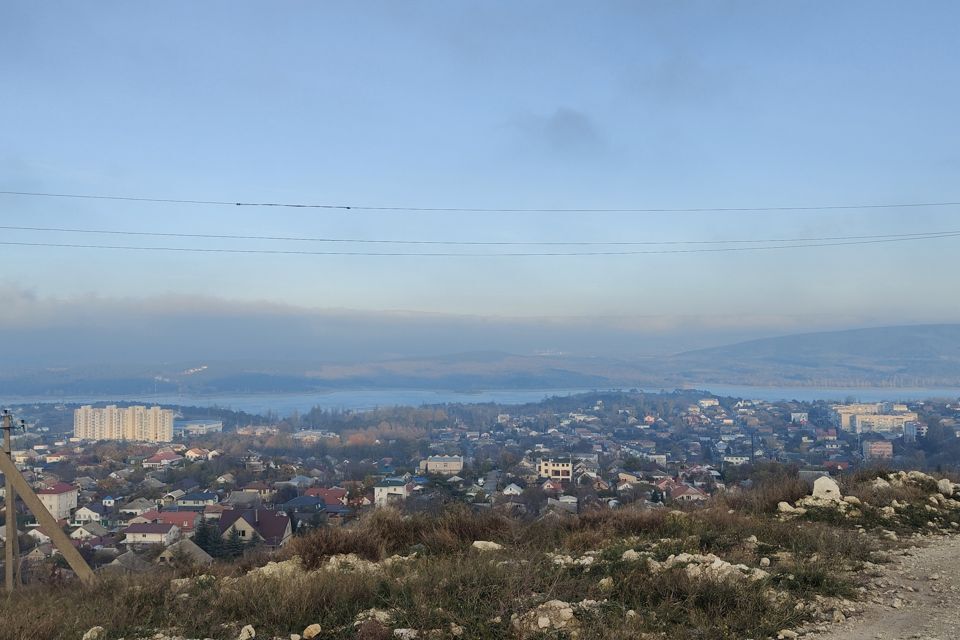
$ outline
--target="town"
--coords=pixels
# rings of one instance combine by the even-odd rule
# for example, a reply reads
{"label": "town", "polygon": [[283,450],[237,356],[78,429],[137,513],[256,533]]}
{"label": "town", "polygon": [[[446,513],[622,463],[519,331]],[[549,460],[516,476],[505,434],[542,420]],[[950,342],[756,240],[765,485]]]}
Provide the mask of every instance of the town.
{"label": "town", "polygon": [[[786,464],[810,476],[846,473],[865,466],[956,469],[960,450],[960,403],[947,401],[900,403],[769,402],[719,397],[694,390],[668,393],[602,392],[553,398],[527,405],[462,404],[336,412],[318,410],[278,420],[220,409],[115,406],[21,405],[13,413],[29,426],[13,437],[12,460],[88,563],[100,572],[141,573],[168,562],[208,563],[236,558],[257,548],[266,552],[282,547],[294,536],[319,527],[347,527],[368,512],[389,506],[407,512],[437,513],[451,503],[464,503],[477,510],[494,510],[522,518],[537,518],[554,511],[577,513],[592,509],[654,508],[706,501],[711,495],[748,485],[751,472]],[[28,581],[70,574],[49,535],[20,504],[17,519],[22,576]]]}

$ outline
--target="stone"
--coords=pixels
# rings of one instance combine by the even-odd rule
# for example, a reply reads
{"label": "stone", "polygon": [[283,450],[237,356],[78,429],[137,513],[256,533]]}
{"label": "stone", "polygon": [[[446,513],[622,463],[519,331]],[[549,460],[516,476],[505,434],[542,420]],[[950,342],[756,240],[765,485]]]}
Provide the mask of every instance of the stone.
{"label": "stone", "polygon": [[795,639],[799,637],[798,633],[794,631],[786,629],[778,631],[778,638],[782,640]]}
{"label": "stone", "polygon": [[322,628],[320,624],[315,623],[310,625],[303,630],[302,636],[304,640],[311,640],[320,634],[322,630]]}
{"label": "stone", "polygon": [[500,550],[504,547],[496,542],[488,541],[474,541],[472,544],[472,548],[478,551],[484,552],[489,551],[495,551]]}
{"label": "stone", "polygon": [[812,497],[818,500],[828,502],[841,502],[843,498],[838,484],[831,478],[827,476],[820,476],[814,483]]}
{"label": "stone", "polygon": [[879,490],[890,489],[892,485],[886,479],[878,477],[879,478],[875,478],[871,484],[872,488]]}
{"label": "stone", "polygon": [[415,640],[419,635],[418,631],[414,629],[408,628],[399,628],[393,630],[393,636],[401,640]]}
{"label": "stone", "polygon": [[601,579],[598,584],[601,589],[608,590],[612,589],[614,584],[612,577],[608,576]]}
{"label": "stone", "polygon": [[90,629],[82,636],[82,640],[104,640],[106,637],[106,633],[105,629],[101,626],[95,626]]}
{"label": "stone", "polygon": [[771,564],[770,558],[766,557],[762,557],[760,560],[760,566],[763,567],[769,567]]}
{"label": "stone", "polygon": [[624,561],[631,562],[639,560],[641,556],[637,551],[632,549],[628,549],[622,554],[621,559]]}
{"label": "stone", "polygon": [[944,496],[948,498],[953,496],[954,490],[954,486],[952,482],[948,479],[942,479],[937,482],[938,491]]}
{"label": "stone", "polygon": [[237,640],[253,640],[256,636],[256,631],[252,625],[245,625],[241,630]]}

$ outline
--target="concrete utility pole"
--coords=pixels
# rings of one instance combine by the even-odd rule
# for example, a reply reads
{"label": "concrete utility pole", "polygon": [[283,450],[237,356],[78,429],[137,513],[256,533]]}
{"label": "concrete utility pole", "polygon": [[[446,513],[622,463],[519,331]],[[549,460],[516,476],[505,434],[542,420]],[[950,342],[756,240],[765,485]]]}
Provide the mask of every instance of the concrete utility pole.
{"label": "concrete utility pole", "polygon": [[[20,581],[15,579],[15,572],[19,567],[19,552],[15,557],[15,562],[10,561],[13,549],[9,541],[13,503],[10,499],[12,495],[18,495],[32,513],[45,533],[79,578],[85,582],[94,582],[96,575],[73,545],[69,537],[65,534],[56,520],[20,474],[12,459],[10,441],[10,431],[13,427],[12,417],[7,409],[2,413],[5,432],[5,450],[0,456],[0,471],[5,475],[6,485],[7,525],[8,539],[6,547],[6,583],[8,591],[17,587]],[[16,524],[13,518],[13,539],[16,540]]]}
{"label": "concrete utility pole", "polygon": [[[16,502],[17,494],[13,483],[9,476],[5,474],[5,529],[6,533],[5,550],[5,585],[8,593],[20,584],[20,559],[16,512]],[[13,419],[9,410],[2,410],[2,428],[4,432],[4,454],[12,460],[11,430],[13,429]]]}

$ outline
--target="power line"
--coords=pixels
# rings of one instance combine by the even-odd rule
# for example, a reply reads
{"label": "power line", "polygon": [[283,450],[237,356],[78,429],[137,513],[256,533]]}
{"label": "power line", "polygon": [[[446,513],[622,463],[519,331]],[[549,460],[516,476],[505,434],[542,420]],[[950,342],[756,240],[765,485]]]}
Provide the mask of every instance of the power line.
{"label": "power line", "polygon": [[436,245],[449,246],[648,246],[749,244],[811,242],[829,242],[855,240],[931,238],[960,234],[960,230],[946,230],[912,233],[785,238],[706,240],[621,241],[471,241],[437,240],[373,239],[321,237],[192,233],[75,228],[0,225],[1,230],[149,237],[210,239],[279,241],[355,244]]}
{"label": "power line", "polygon": [[351,211],[475,213],[686,213],[709,212],[748,212],[856,210],[960,206],[960,202],[948,201],[802,206],[728,207],[654,208],[506,208],[450,207],[382,206],[280,202],[229,201],[217,200],[163,198],[91,194],[13,191],[0,191],[0,195],[31,197],[82,199],[170,204],[210,205],[215,206],[303,208]]}
{"label": "power line", "polygon": [[282,255],[324,256],[436,257],[477,258],[508,257],[540,257],[619,256],[704,253],[724,253],[860,245],[878,244],[947,238],[960,236],[960,232],[950,232],[937,235],[919,237],[915,236],[822,243],[805,243],[770,245],[766,246],[714,247],[704,248],[613,251],[554,252],[507,252],[485,253],[441,252],[376,252],[354,251],[319,251],[264,249],[213,248],[84,244],[6,241],[0,241],[0,245],[11,246],[143,251],[224,254],[259,254]]}

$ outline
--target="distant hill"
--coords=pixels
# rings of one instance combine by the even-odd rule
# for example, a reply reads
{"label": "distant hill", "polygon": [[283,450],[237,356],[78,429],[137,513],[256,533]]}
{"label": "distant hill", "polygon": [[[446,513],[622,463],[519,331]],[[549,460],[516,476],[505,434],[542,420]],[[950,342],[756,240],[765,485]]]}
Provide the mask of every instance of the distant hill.
{"label": "distant hill", "polygon": [[960,384],[960,325],[915,325],[800,334],[756,340],[721,347],[697,350],[679,354],[668,359],[670,372],[683,378],[709,382],[726,382],[738,384],[814,384],[826,386],[861,386],[867,384],[902,386],[954,386]]}
{"label": "distant hill", "polygon": [[137,367],[114,365],[8,372],[0,380],[0,396],[91,396],[181,392],[210,394],[306,392],[345,389],[407,388],[470,391],[498,389],[529,389],[672,388],[702,384],[844,387],[880,386],[903,387],[960,387],[960,325],[917,325],[802,334],[751,341],[668,356],[626,360],[556,355],[526,356],[495,352],[479,352],[355,363],[307,363],[243,361],[144,365]]}

